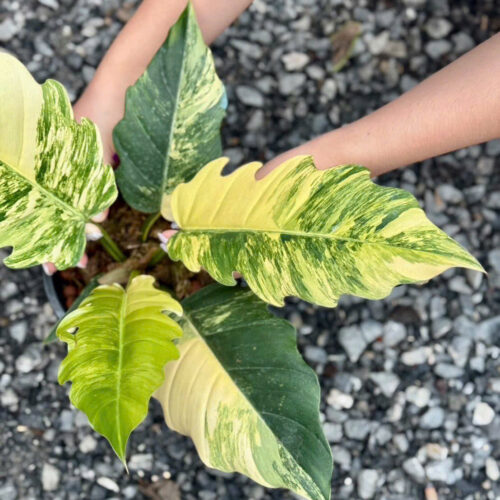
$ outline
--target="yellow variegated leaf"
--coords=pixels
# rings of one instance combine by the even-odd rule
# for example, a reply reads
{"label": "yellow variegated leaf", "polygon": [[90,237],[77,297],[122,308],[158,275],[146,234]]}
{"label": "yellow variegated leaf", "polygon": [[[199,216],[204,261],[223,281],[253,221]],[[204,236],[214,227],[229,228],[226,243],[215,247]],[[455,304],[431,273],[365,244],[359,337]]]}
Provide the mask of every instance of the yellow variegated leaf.
{"label": "yellow variegated leaf", "polygon": [[126,291],[119,285],[106,285],[95,288],[76,310],[68,314],[61,322],[57,330],[57,336],[68,344],[68,354],[61,364],[59,372],[59,384],[72,380],[70,398],[73,404],[87,415],[91,424],[95,430],[106,437],[121,460],[125,463],[127,442],[131,433],[146,417],[151,396],[164,380],[163,368],[167,362],[176,358],[180,354],[172,341],[182,335],[181,327],[166,313],[182,314],[182,306],[167,293],[154,288],[154,278],[150,276],[138,276],[131,281]]}
{"label": "yellow variegated leaf", "polygon": [[155,395],[162,405],[168,427],[191,437],[203,462],[213,468],[228,472],[237,471],[268,487],[289,489],[311,500],[329,500],[332,468],[331,450],[322,432],[319,420],[319,385],[313,370],[305,364],[296,348],[296,332],[289,323],[270,314],[266,305],[248,290],[211,285],[183,302],[184,315],[181,323],[185,334],[178,344],[181,358],[166,365],[164,383]]}
{"label": "yellow variegated leaf", "polygon": [[39,86],[18,60],[8,54],[0,53],[0,246],[10,246],[14,248],[12,254],[5,260],[5,264],[14,268],[27,267],[46,262],[52,262],[61,269],[76,265],[85,250],[85,224],[92,217],[103,211],[115,200],[117,193],[112,168],[102,164],[102,147],[99,134],[94,124],[85,118],[79,126],[73,118],[72,108],[64,88],[57,82],[50,80]]}
{"label": "yellow variegated leaf", "polygon": [[453,266],[482,270],[481,265],[465,250],[429,221],[411,194],[400,189],[381,187],[370,181],[369,171],[362,167],[349,165],[327,170],[317,170],[311,157],[301,156],[287,161],[258,182],[254,177],[261,164],[253,163],[244,166],[228,176],[222,176],[221,171],[227,162],[224,158],[212,162],[202,169],[191,182],[180,185],[173,193],[169,207],[165,206],[163,212],[172,216],[181,229],[169,242],[168,251],[171,259],[180,260],[193,272],[203,267],[219,282],[226,285],[234,285],[233,271],[240,272],[257,295],[271,304],[282,305],[284,296],[293,295],[324,306],[335,306],[341,294],[350,294],[372,299],[386,297],[396,285],[427,280]]}

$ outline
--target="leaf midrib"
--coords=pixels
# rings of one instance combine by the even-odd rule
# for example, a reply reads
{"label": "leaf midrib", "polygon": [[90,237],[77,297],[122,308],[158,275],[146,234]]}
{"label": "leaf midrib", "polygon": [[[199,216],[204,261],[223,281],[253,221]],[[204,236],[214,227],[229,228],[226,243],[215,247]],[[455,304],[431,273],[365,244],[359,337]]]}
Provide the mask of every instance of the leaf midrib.
{"label": "leaf midrib", "polygon": [[[116,409],[117,427],[117,435],[120,453],[124,452],[123,447],[121,431],[121,412],[120,408],[122,379],[123,361],[123,349],[124,339],[125,321],[127,306],[128,293],[124,290],[119,313],[119,326],[118,349],[117,385]],[[124,457],[119,457],[124,461]]]}
{"label": "leaf midrib", "polygon": [[[40,184],[33,181],[24,175],[17,169],[13,167],[9,164],[4,162],[5,161],[0,160],[0,165],[5,165],[9,169],[16,175],[32,186],[36,190],[42,191],[45,195],[53,201],[55,205],[62,206],[65,211],[73,213],[77,219],[80,219],[83,223],[87,220],[83,213],[79,212],[73,207],[55,195],[46,188]],[[35,174],[36,177],[36,171]]]}
{"label": "leaf midrib", "polygon": [[[199,338],[216,360],[222,371],[228,375],[231,381],[237,389],[242,398],[243,398],[254,411],[256,415],[260,418],[263,423],[270,431],[276,440],[278,442],[294,461],[299,468],[308,476],[313,484],[320,489],[319,485],[315,481],[305,469],[297,462],[288,449],[269,426],[269,425],[264,419],[261,414],[250,401],[238,385],[233,379],[222,363],[200,333],[198,329],[186,310],[184,310],[183,319],[188,322],[197,338]],[[300,426],[307,429],[320,443],[323,447],[324,446],[320,439],[311,431],[295,420],[288,418]],[[190,340],[187,336],[183,339]]]}
{"label": "leaf midrib", "polygon": [[188,31],[191,20],[191,16],[187,15],[182,46],[182,58],[181,67],[178,76],[176,93],[173,102],[173,113],[171,121],[167,146],[165,153],[164,170],[162,180],[160,195],[160,205],[164,194],[165,195],[168,178],[170,163],[170,152],[172,148],[172,141],[174,136],[175,126],[177,119],[178,111],[179,107],[177,105],[180,97],[182,82],[184,78],[185,65],[186,61],[186,55],[185,51],[186,47],[186,35]]}
{"label": "leaf midrib", "polygon": [[[181,228],[179,234],[198,233],[211,233],[215,234],[236,233],[250,233],[259,234],[266,233],[271,234],[286,235],[296,237],[326,239],[351,242],[355,243],[378,246],[384,246],[392,248],[400,248],[415,252],[428,253],[434,255],[438,253],[432,250],[418,249],[414,249],[407,246],[397,245],[383,241],[374,241],[345,237],[340,237],[333,234],[309,232],[303,232],[288,230],[249,229],[223,228],[211,229],[194,227],[196,228]],[[443,256],[448,254],[439,254]]]}

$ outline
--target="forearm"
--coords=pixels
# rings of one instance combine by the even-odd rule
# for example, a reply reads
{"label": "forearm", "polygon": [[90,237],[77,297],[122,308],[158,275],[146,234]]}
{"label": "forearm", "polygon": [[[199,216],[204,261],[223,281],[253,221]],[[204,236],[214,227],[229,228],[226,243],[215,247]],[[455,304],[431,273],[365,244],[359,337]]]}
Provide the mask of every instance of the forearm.
{"label": "forearm", "polygon": [[500,34],[498,34],[420,84],[399,98],[358,121],[317,138],[280,156],[264,167],[259,176],[263,176],[283,160],[298,154],[312,154],[319,169],[325,169],[341,164],[352,163],[364,165],[377,175],[399,167],[462,148],[500,137]]}

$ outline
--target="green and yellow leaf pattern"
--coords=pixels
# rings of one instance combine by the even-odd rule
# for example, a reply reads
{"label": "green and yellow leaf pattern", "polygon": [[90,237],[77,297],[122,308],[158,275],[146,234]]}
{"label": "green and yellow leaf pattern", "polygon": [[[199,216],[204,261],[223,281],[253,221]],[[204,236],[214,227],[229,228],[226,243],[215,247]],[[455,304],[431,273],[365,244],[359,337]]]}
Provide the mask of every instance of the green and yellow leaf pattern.
{"label": "green and yellow leaf pattern", "polygon": [[181,322],[185,334],[179,343],[180,359],[165,365],[166,380],[155,395],[162,404],[167,425],[178,432],[191,437],[203,462],[210,467],[228,472],[237,471],[268,487],[289,489],[311,500],[329,499],[332,468],[331,450],[322,432],[319,420],[320,389],[314,371],[306,365],[296,348],[296,332],[289,323],[270,314],[266,305],[248,290],[211,285],[183,302],[184,316]]}
{"label": "green and yellow leaf pattern", "polygon": [[3,262],[10,267],[17,268],[32,266],[45,262],[53,262],[60,270],[76,265],[84,252],[85,244],[85,224],[92,217],[100,213],[116,199],[117,193],[112,168],[102,164],[102,147],[99,134],[94,124],[85,118],[80,125],[74,121],[71,105],[64,89],[57,81],[49,80],[40,86],[18,60],[8,54],[0,53],[0,247],[13,246],[12,254]]}
{"label": "green and yellow leaf pattern", "polygon": [[234,286],[233,271],[240,272],[257,295],[271,304],[282,305],[284,297],[292,295],[325,306],[335,306],[341,294],[351,294],[370,299],[380,299],[388,295],[393,287],[400,284],[425,281],[454,266],[482,270],[481,265],[465,250],[429,221],[411,194],[400,189],[381,187],[370,181],[369,171],[362,167],[349,165],[327,170],[317,170],[311,157],[300,156],[287,161],[258,182],[254,177],[261,164],[251,162],[226,177],[220,174],[228,159],[215,160],[202,169],[191,182],[179,186],[163,209],[164,216],[170,214],[181,229],[169,242],[168,251],[172,260],[181,260],[191,270],[197,272],[203,266],[219,283]]}
{"label": "green and yellow leaf pattern", "polygon": [[216,73],[212,56],[202,37],[191,2],[171,30],[165,43],[156,54],[145,72],[127,92],[124,118],[114,129],[113,138],[121,162],[117,174],[117,181],[121,192],[128,204],[140,211],[151,213],[160,211],[163,196],[171,192],[178,184],[189,180],[207,163],[221,155],[220,125],[225,114],[226,96],[224,88]]}
{"label": "green and yellow leaf pattern", "polygon": [[57,330],[58,337],[68,344],[68,354],[61,364],[59,372],[59,384],[72,380],[70,398],[72,403],[87,415],[94,429],[107,438],[117,455],[125,463],[127,442],[131,433],[146,417],[151,396],[164,380],[164,367],[167,362],[177,358],[179,354],[173,342],[183,334],[180,326],[165,313],[183,314],[181,305],[166,293],[153,287],[154,278],[150,276],[138,276],[131,281],[126,291],[119,285],[99,286],[82,303],[79,308],[65,317],[61,322]]}

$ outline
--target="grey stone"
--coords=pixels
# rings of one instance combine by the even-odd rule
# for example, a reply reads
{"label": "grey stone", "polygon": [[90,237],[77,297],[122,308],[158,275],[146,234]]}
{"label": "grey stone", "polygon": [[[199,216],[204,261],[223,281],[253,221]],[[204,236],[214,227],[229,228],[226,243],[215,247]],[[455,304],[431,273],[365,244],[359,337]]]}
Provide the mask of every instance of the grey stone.
{"label": "grey stone", "polygon": [[376,36],[372,36],[368,37],[367,43],[369,51],[374,55],[380,55],[384,50],[389,40],[390,35],[388,31],[383,31]]}
{"label": "grey stone", "polygon": [[115,493],[119,493],[120,489],[117,483],[112,479],[108,477],[99,477],[97,480],[97,484],[103,488],[107,490],[111,491]]}
{"label": "grey stone", "polygon": [[404,340],[407,334],[405,325],[401,323],[393,321],[388,321],[383,328],[383,339],[384,345],[390,347],[394,347]]}
{"label": "grey stone", "polygon": [[377,373],[372,373],[369,378],[376,384],[384,395],[389,398],[393,395],[400,383],[400,380],[398,376],[391,372],[381,372]]}
{"label": "grey stone", "polygon": [[380,337],[381,337],[383,332],[383,328],[382,324],[377,321],[373,320],[366,320],[361,323],[360,327],[364,337],[368,345]]}
{"label": "grey stone", "polygon": [[460,203],[463,199],[463,194],[460,190],[453,186],[449,184],[442,184],[437,188],[437,192],[443,201],[447,203],[454,204]]}
{"label": "grey stone", "polygon": [[434,39],[440,39],[446,37],[452,30],[453,26],[447,19],[441,18],[432,18],[425,24],[425,30],[430,37]]}
{"label": "grey stone", "polygon": [[336,445],[332,447],[332,451],[333,461],[339,465],[346,470],[349,470],[351,467],[351,462],[352,460],[351,455],[347,449],[340,446]]}
{"label": "grey stone", "polygon": [[434,373],[438,376],[445,379],[451,379],[463,377],[464,373],[464,369],[453,364],[447,363],[437,363],[434,368]]}
{"label": "grey stone", "polygon": [[59,2],[58,4],[57,0],[38,0],[39,3],[54,10],[60,9],[59,8]]}
{"label": "grey stone", "polygon": [[342,409],[349,409],[353,406],[354,400],[352,396],[348,394],[342,392],[337,389],[331,389],[327,397],[327,404],[334,408],[339,410]]}
{"label": "grey stone", "polygon": [[476,406],[474,410],[472,423],[476,426],[486,426],[492,423],[495,416],[495,412],[490,405],[484,402],[479,402]]}
{"label": "grey stone", "polygon": [[10,408],[12,410],[17,410],[19,399],[17,395],[12,388],[8,388],[2,394],[0,398],[0,404],[4,407]]}
{"label": "grey stone", "polygon": [[301,89],[305,83],[306,79],[305,75],[301,73],[289,73],[291,74],[286,74],[280,77],[279,82],[279,90],[282,95],[286,96],[297,93]]}
{"label": "grey stone", "polygon": [[304,353],[305,358],[309,361],[314,363],[325,364],[328,358],[327,353],[323,348],[315,346],[306,346]]}
{"label": "grey stone", "polygon": [[0,24],[0,42],[7,42],[13,38],[18,32],[19,28],[15,22],[9,17],[5,18]]}
{"label": "grey stone", "polygon": [[491,141],[486,144],[486,154],[492,157],[496,157],[500,155],[500,139],[496,139]]}
{"label": "grey stone", "polygon": [[3,500],[17,500],[18,496],[18,494],[17,490],[14,485],[7,483],[0,485],[0,498]]}
{"label": "grey stone", "polygon": [[368,344],[360,328],[356,326],[347,326],[349,327],[344,327],[339,330],[339,342],[346,352],[351,362],[356,362],[364,351]]}
{"label": "grey stone", "polygon": [[54,466],[50,464],[45,463],[42,468],[42,472],[41,476],[42,486],[44,491],[54,491],[58,489],[60,481],[61,476],[61,472]]}
{"label": "grey stone", "polygon": [[291,72],[300,70],[304,68],[308,63],[310,59],[308,55],[303,53],[297,52],[291,52],[282,56],[281,58],[286,70]]}
{"label": "grey stone", "polygon": [[257,90],[249,86],[241,85],[236,88],[236,94],[239,100],[244,104],[248,106],[260,108],[264,106],[264,98],[262,94]]}
{"label": "grey stone", "polygon": [[379,475],[377,471],[373,469],[364,469],[359,472],[357,483],[357,490],[360,498],[365,499],[370,499],[374,497],[377,490]]}
{"label": "grey stone", "polygon": [[66,432],[71,432],[73,431],[75,426],[74,423],[74,412],[70,410],[64,410],[60,413],[59,420],[59,426],[61,431]]}
{"label": "grey stone", "polygon": [[488,254],[488,261],[492,268],[496,271],[500,272],[500,248],[499,248],[491,250]]}
{"label": "grey stone", "polygon": [[427,406],[430,400],[431,394],[430,390],[426,387],[409,386],[405,392],[407,401],[411,403],[420,408],[423,408]]}
{"label": "grey stone", "polygon": [[11,298],[18,293],[18,287],[16,283],[11,281],[10,281],[2,283],[0,290],[0,299],[1,301],[5,301]]}
{"label": "grey stone", "polygon": [[473,344],[472,340],[468,337],[462,336],[460,335],[453,338],[452,342],[449,348],[449,352],[455,364],[456,365],[462,368],[467,364],[468,358]]}
{"label": "grey stone", "polygon": [[489,479],[494,482],[497,482],[500,478],[500,472],[498,464],[494,458],[490,457],[489,456],[486,460],[485,466],[486,474]]}
{"label": "grey stone", "polygon": [[426,474],[424,469],[422,465],[416,457],[413,457],[408,459],[403,462],[402,467],[404,471],[414,481],[420,484],[426,484]]}
{"label": "grey stone", "polygon": [[230,44],[240,52],[251,58],[256,59],[261,59],[263,54],[262,53],[262,48],[258,45],[254,43],[249,42],[245,40],[237,39],[231,39]]}
{"label": "grey stone", "polygon": [[[79,448],[82,453],[89,453],[95,450],[97,446],[97,442],[92,435],[86,435],[81,441],[79,445]],[[129,465],[130,467],[130,462]]]}
{"label": "grey stone", "polygon": [[14,323],[10,326],[9,330],[10,336],[20,344],[21,344],[25,341],[28,329],[28,325],[26,321],[22,321]]}
{"label": "grey stone", "polygon": [[153,455],[149,453],[145,453],[141,454],[135,454],[131,456],[128,465],[131,470],[138,470],[151,471],[153,467]]}
{"label": "grey stone", "polygon": [[443,317],[439,318],[432,322],[431,329],[432,334],[433,338],[437,339],[441,338],[451,331],[453,325],[452,321],[448,318]]}
{"label": "grey stone", "polygon": [[39,366],[42,362],[42,358],[40,350],[40,346],[36,344],[30,344],[24,351],[16,360],[16,368],[18,372],[23,373],[29,373]]}
{"label": "grey stone", "polygon": [[439,482],[449,484],[454,484],[456,480],[453,473],[453,460],[450,458],[442,461],[434,461],[428,464],[425,469],[426,471],[427,478],[431,481]]}
{"label": "grey stone", "polygon": [[454,49],[457,54],[462,54],[474,48],[476,44],[472,38],[466,33],[462,32],[452,35],[452,40],[454,45]]}
{"label": "grey stone", "polygon": [[445,413],[443,409],[439,407],[433,407],[428,410],[420,419],[420,427],[424,429],[435,429],[439,428],[443,425],[445,418]]}
{"label": "grey stone", "polygon": [[425,52],[433,59],[437,60],[450,52],[452,48],[452,44],[446,40],[437,40],[429,42],[425,45]]}
{"label": "grey stone", "polygon": [[401,361],[408,366],[414,366],[426,363],[428,358],[427,350],[423,346],[418,348],[404,352],[401,357]]}
{"label": "grey stone", "polygon": [[363,419],[349,419],[344,424],[344,429],[345,433],[348,438],[362,441],[367,437],[370,432],[372,428],[372,424],[369,420]]}
{"label": "grey stone", "polygon": [[343,434],[342,429],[342,425],[340,424],[325,422],[323,425],[323,429],[326,439],[331,443],[338,443],[342,441]]}

